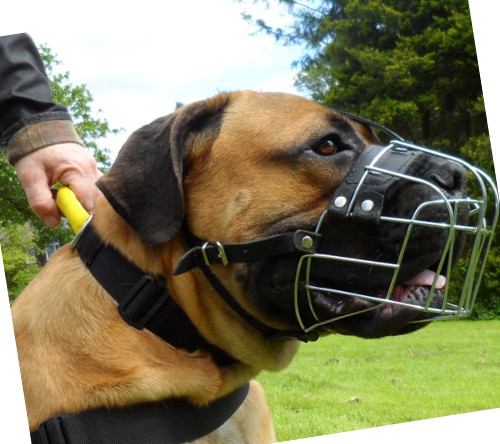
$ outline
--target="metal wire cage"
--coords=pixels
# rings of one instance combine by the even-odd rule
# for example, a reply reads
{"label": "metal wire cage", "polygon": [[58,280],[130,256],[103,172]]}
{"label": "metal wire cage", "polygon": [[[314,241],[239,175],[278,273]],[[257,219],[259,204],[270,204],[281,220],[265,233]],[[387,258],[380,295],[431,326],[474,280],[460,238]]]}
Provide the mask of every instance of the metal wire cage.
{"label": "metal wire cage", "polygon": [[[306,333],[322,325],[379,308],[386,304],[403,307],[429,314],[424,321],[468,317],[472,311],[478,292],[493,234],[499,216],[499,200],[496,184],[487,174],[478,168],[456,157],[403,141],[391,141],[364,169],[361,179],[349,202],[344,202],[346,209],[345,217],[349,218],[355,206],[361,203],[357,202],[359,192],[368,178],[374,175],[385,175],[397,179],[401,179],[432,188],[435,198],[420,204],[411,217],[397,217],[381,214],[379,223],[403,224],[406,230],[399,256],[395,262],[382,262],[361,257],[317,253],[305,254],[300,258],[297,268],[294,293],[295,313],[300,326]],[[419,226],[445,230],[447,235],[441,257],[436,266],[435,274],[425,302],[397,301],[393,295],[405,257],[406,248],[414,230]],[[450,198],[435,184],[424,178],[384,168],[382,160],[390,153],[398,150],[426,154],[455,162],[461,165],[468,173],[467,196],[459,198]],[[338,263],[348,263],[371,267],[374,272],[378,269],[391,270],[392,278],[386,295],[357,292],[315,284],[312,271],[317,261],[328,261],[333,271]],[[370,307],[324,320],[316,312],[312,298],[312,292],[327,293],[341,298],[350,297],[372,302]],[[453,258],[456,253],[456,239],[458,234],[466,236],[466,247],[456,271],[452,266]],[[429,214],[435,206],[441,208],[446,207],[447,216],[444,221],[427,220],[421,213]],[[434,297],[440,276],[446,277],[446,287],[440,289],[440,303],[436,305]],[[465,223],[458,218],[458,208],[468,208],[469,218]],[[315,232],[320,234],[328,211],[324,212],[317,225]],[[307,304],[300,303],[305,294]],[[312,323],[304,319],[315,319]]]}

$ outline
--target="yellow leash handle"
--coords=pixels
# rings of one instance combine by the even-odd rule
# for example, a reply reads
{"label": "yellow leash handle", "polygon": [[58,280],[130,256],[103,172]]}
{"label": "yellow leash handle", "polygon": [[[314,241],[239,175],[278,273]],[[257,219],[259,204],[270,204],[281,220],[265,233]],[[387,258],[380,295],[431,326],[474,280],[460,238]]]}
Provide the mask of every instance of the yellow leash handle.
{"label": "yellow leash handle", "polygon": [[78,233],[90,216],[80,203],[71,189],[67,186],[63,186],[57,191],[56,203],[69,222],[74,232]]}

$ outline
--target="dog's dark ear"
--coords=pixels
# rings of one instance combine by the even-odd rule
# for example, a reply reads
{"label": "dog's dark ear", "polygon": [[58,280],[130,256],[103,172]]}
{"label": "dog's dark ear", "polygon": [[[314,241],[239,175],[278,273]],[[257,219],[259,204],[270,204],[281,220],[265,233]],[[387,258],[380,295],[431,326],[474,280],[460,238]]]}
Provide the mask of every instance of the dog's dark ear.
{"label": "dog's dark ear", "polygon": [[108,173],[99,180],[97,185],[114,209],[137,233],[142,243],[151,245],[164,243],[180,230],[184,217],[183,172],[183,159],[192,145],[195,134],[197,143],[211,143],[216,137],[220,128],[223,111],[229,100],[229,94],[220,94],[211,99],[185,106],[174,113],[158,119],[134,132],[124,145]]}

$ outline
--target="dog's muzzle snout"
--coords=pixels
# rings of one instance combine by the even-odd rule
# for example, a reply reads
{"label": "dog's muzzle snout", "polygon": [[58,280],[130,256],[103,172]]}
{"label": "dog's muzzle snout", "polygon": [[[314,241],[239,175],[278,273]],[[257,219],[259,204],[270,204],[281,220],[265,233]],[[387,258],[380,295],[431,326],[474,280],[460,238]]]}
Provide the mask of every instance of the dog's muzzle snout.
{"label": "dog's muzzle snout", "polygon": [[[321,239],[321,246],[317,252],[302,255],[297,270],[294,292],[295,310],[299,324],[304,331],[310,331],[320,326],[374,310],[414,311],[413,322],[468,316],[473,307],[498,214],[498,197],[495,184],[485,173],[464,161],[442,153],[401,141],[393,141],[387,146],[370,146],[359,156],[341,185],[336,191],[329,207],[318,222],[315,232]],[[317,302],[319,294],[322,301],[342,301],[350,308],[328,317]],[[460,277],[453,273],[452,268],[461,254],[463,266]],[[355,249],[350,246],[355,242],[363,244]]]}
{"label": "dog's muzzle snout", "polygon": [[[336,328],[366,337],[386,335],[392,324],[401,326],[429,320],[467,316],[471,313],[478,290],[499,212],[497,186],[483,171],[455,157],[399,140],[384,146],[371,146],[364,150],[332,197],[330,204],[312,230],[298,230],[282,233],[245,243],[225,244],[198,239],[187,230],[190,248],[180,260],[174,274],[181,274],[199,266],[211,284],[233,310],[271,340],[290,337],[305,341],[318,339],[320,328]],[[292,303],[290,315],[295,314],[295,330],[278,330],[267,326],[246,311],[210,270],[214,264],[258,263],[277,264],[269,282],[276,282],[285,304]],[[453,266],[461,255],[460,273],[453,273]]]}

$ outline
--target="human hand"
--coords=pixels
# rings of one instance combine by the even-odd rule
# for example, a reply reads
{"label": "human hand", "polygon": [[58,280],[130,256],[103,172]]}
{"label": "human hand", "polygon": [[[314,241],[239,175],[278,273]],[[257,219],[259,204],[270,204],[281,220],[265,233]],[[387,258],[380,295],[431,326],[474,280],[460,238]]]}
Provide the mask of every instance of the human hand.
{"label": "human hand", "polygon": [[31,207],[35,213],[47,225],[53,228],[59,225],[61,219],[61,215],[54,198],[54,191],[50,188],[58,182],[71,188],[80,202],[87,211],[91,211],[99,191],[95,184],[102,173],[98,170],[96,161],[83,147],[75,143],[63,143],[40,149],[22,158],[14,165],[15,169],[24,189]]}

